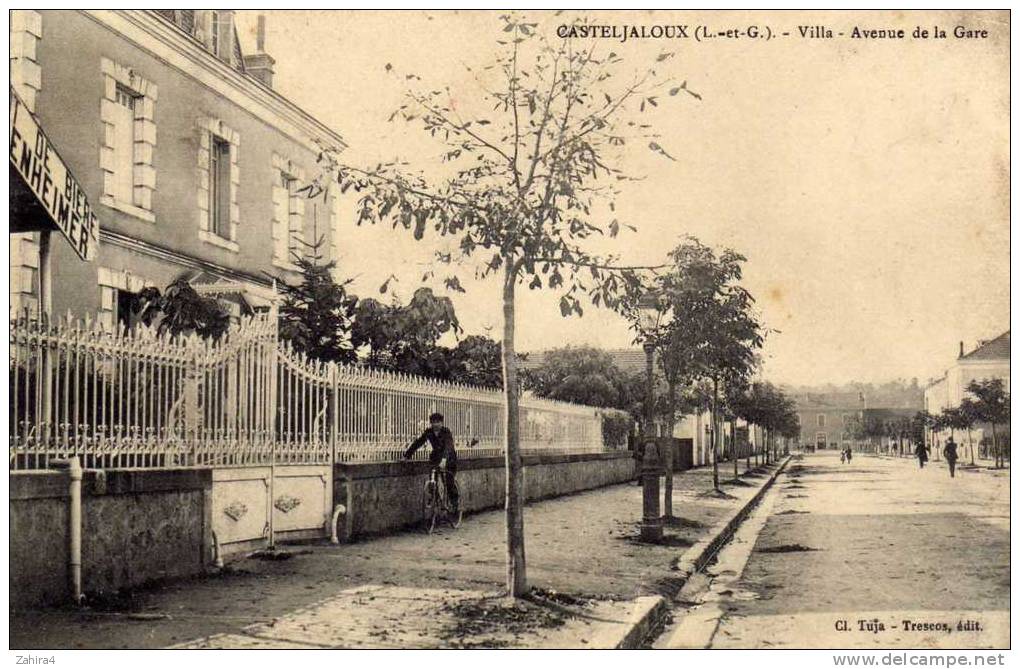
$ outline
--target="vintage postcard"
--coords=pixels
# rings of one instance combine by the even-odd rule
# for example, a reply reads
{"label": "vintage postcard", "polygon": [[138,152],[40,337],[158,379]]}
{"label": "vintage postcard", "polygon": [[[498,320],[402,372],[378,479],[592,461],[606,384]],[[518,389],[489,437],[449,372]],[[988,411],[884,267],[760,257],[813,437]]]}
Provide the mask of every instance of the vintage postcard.
{"label": "vintage postcard", "polygon": [[931,651],[968,651],[955,664],[1003,665],[1010,638],[1010,11],[19,9],[10,11],[9,242],[9,643],[20,664],[51,664],[78,649],[827,649],[838,664],[928,665]]}

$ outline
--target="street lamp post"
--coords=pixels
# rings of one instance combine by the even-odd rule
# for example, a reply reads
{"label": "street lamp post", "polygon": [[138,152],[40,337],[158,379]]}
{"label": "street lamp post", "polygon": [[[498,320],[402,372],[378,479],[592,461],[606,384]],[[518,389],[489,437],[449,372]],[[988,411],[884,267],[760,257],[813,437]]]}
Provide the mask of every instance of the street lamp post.
{"label": "street lamp post", "polygon": [[653,365],[654,343],[650,336],[655,326],[658,313],[657,299],[651,294],[647,294],[639,301],[640,326],[644,335],[644,349],[646,357],[646,390],[642,436],[645,441],[644,454],[641,466],[643,509],[640,536],[643,541],[658,542],[663,538],[663,526],[659,504],[659,487],[660,465],[657,446],[652,436],[654,430],[653,425],[654,391]]}

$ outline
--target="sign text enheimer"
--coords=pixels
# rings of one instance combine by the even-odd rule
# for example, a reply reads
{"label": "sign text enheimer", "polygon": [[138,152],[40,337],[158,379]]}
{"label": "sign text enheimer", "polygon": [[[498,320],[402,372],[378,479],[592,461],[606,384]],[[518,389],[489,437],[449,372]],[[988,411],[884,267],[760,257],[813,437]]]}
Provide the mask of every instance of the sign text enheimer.
{"label": "sign text enheimer", "polygon": [[36,120],[12,89],[10,97],[10,144],[9,151],[11,168],[18,172],[49,216],[56,228],[62,232],[78,255],[85,261],[94,260],[98,246],[98,222],[83,190],[74,178],[45,135]]}

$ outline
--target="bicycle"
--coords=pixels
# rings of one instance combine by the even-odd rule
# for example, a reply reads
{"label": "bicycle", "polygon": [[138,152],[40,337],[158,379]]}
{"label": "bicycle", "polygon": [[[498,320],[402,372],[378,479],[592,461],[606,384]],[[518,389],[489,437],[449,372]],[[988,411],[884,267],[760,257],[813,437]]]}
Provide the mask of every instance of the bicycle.
{"label": "bicycle", "polygon": [[449,523],[453,529],[459,528],[463,515],[463,510],[458,508],[455,513],[449,501],[445,483],[446,463],[444,458],[438,465],[432,467],[429,476],[424,485],[422,496],[424,530],[431,535],[441,519]]}

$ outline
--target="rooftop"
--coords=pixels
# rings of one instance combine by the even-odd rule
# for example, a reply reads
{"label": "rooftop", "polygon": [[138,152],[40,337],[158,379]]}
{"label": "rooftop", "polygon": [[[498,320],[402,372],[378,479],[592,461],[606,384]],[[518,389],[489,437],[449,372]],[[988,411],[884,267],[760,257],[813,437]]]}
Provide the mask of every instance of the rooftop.
{"label": "rooftop", "polygon": [[960,360],[1009,360],[1010,356],[1010,331],[1008,330],[992,340],[982,343],[974,350],[962,356]]}

